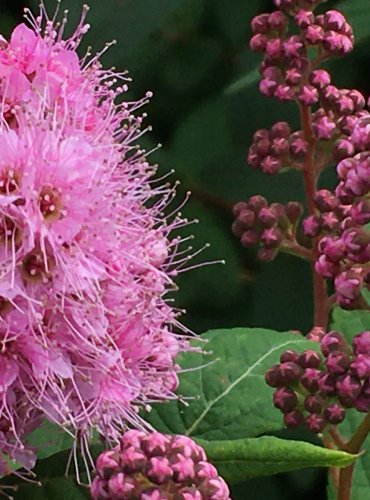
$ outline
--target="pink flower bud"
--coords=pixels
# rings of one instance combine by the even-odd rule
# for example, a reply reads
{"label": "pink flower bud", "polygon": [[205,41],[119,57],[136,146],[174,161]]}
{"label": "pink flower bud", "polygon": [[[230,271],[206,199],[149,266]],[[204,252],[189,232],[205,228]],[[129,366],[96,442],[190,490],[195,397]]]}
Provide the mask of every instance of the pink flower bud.
{"label": "pink flower bud", "polygon": [[271,147],[271,151],[274,156],[278,158],[278,157],[282,157],[286,156],[289,152],[289,143],[287,139],[283,138],[277,138],[273,140]]}
{"label": "pink flower bud", "polygon": [[361,276],[351,271],[344,271],[338,275],[335,279],[335,287],[337,298],[338,303],[344,308],[351,308],[359,296],[361,292],[362,280]]}
{"label": "pink flower bud", "polygon": [[268,20],[268,24],[271,29],[280,32],[284,31],[287,26],[289,19],[287,15],[280,11],[274,11],[269,15]]}
{"label": "pink flower bud", "polygon": [[282,57],[283,53],[283,44],[281,39],[279,38],[272,38],[267,41],[266,48],[266,54],[270,60],[277,60]]}
{"label": "pink flower bud", "polygon": [[324,34],[323,46],[326,51],[331,55],[338,56],[343,56],[347,54],[353,50],[353,42],[350,37],[336,33],[335,31],[329,31]]}
{"label": "pink flower bud", "polygon": [[220,477],[214,478],[205,480],[202,484],[200,490],[204,498],[211,500],[220,500],[229,499],[229,490],[227,485],[224,480]]}
{"label": "pink flower bud", "polygon": [[313,123],[313,128],[317,139],[322,140],[329,140],[333,138],[337,132],[336,123],[328,117],[324,116]]}
{"label": "pink flower bud", "polygon": [[295,35],[293,35],[284,41],[283,44],[282,48],[285,56],[288,60],[298,58],[303,54],[304,46],[299,36]]}
{"label": "pink flower bud", "polygon": [[279,387],[281,387],[285,385],[284,381],[281,377],[280,372],[280,365],[276,365],[266,371],[265,374],[265,381],[269,386],[274,388]]}
{"label": "pink flower bud", "polygon": [[290,223],[292,224],[296,224],[303,212],[303,208],[301,204],[299,202],[295,202],[291,201],[286,204],[285,208],[286,214]]}
{"label": "pink flower bud", "polygon": [[100,454],[97,460],[96,465],[97,470],[100,476],[105,479],[108,479],[114,474],[118,471],[119,465],[119,455],[116,450],[109,450]]}
{"label": "pink flower bud", "polygon": [[281,243],[283,239],[283,235],[279,229],[275,227],[265,229],[262,233],[261,238],[261,243],[268,248],[277,248]]}
{"label": "pink flower bud", "polygon": [[282,101],[286,101],[293,100],[295,96],[294,90],[289,86],[287,85],[282,84],[277,86],[274,95],[276,98]]}
{"label": "pink flower bud", "polygon": [[241,241],[242,245],[248,247],[248,246],[252,246],[260,242],[260,233],[252,229],[251,229],[244,232],[241,238]]}
{"label": "pink flower bud", "polygon": [[331,352],[338,351],[344,351],[347,346],[346,342],[343,336],[339,333],[335,331],[331,331],[325,335],[322,339],[320,344],[321,350],[326,358]]}
{"label": "pink flower bud", "polygon": [[306,106],[311,106],[317,103],[318,101],[319,96],[318,91],[314,86],[308,85],[304,85],[301,89],[298,95],[298,98],[301,103]]}
{"label": "pink flower bud", "polygon": [[253,18],[251,22],[251,27],[253,34],[266,34],[268,28],[268,24],[269,14],[262,14]]}
{"label": "pink flower bud", "polygon": [[340,139],[342,140],[337,141],[334,148],[333,154],[334,160],[339,161],[343,159],[351,156],[355,153],[355,149],[353,144],[350,140],[344,139]]}
{"label": "pink flower bud", "polygon": [[310,25],[314,23],[315,19],[315,17],[312,11],[300,10],[295,16],[294,18],[297,25],[300,29],[304,29],[308,27]]}
{"label": "pink flower bud", "polygon": [[243,210],[239,213],[238,220],[242,224],[243,224],[244,229],[252,229],[254,226],[256,219],[256,215],[254,211],[250,209],[245,209],[247,210]]}
{"label": "pink flower bud", "polygon": [[370,410],[370,396],[359,395],[355,400],[354,405],[357,411],[365,413],[368,413]]}
{"label": "pink flower bud", "polygon": [[329,30],[333,30],[338,32],[341,31],[344,26],[346,22],[346,20],[344,16],[341,12],[334,10],[329,10],[331,11],[327,11],[324,15],[324,25],[325,29]]}
{"label": "pink flower bud", "polygon": [[323,28],[316,24],[314,24],[307,27],[304,32],[304,38],[306,42],[310,45],[317,45],[323,41],[324,37],[324,32]]}
{"label": "pink flower bud", "polygon": [[303,159],[306,155],[308,151],[308,143],[303,137],[301,132],[296,132],[291,136],[290,149],[291,155],[296,159]]}
{"label": "pink flower bud", "polygon": [[305,421],[306,423],[307,428],[311,431],[315,433],[321,433],[324,428],[326,423],[324,418],[321,415],[313,413],[307,417]]}
{"label": "pink flower bud", "polygon": [[361,391],[361,382],[357,378],[350,375],[345,375],[338,379],[336,384],[339,400],[343,406],[349,408],[354,406],[355,399],[360,395]]}
{"label": "pink flower bud", "polygon": [[279,369],[280,381],[285,385],[289,385],[294,383],[299,380],[301,372],[301,371],[300,367],[296,364],[292,362],[284,362],[279,365]]}
{"label": "pink flower bud", "polygon": [[253,195],[248,201],[248,203],[250,207],[251,208],[257,212],[258,212],[263,208],[268,206],[268,202],[267,201],[263,196],[259,195]]}
{"label": "pink flower bud", "polygon": [[331,79],[330,75],[327,71],[323,70],[315,70],[310,74],[310,78],[309,79],[311,84],[319,90],[323,90],[324,89],[331,83]]}
{"label": "pink flower bud", "polygon": [[290,429],[294,429],[300,427],[304,422],[304,417],[303,413],[299,410],[293,410],[293,411],[284,415],[284,422],[286,427]]}
{"label": "pink flower bud", "polygon": [[312,215],[307,217],[306,217],[303,222],[303,230],[305,235],[309,237],[317,237],[321,230],[321,222],[319,218],[319,217]]}
{"label": "pink flower bud", "polygon": [[331,261],[326,255],[320,255],[318,259],[316,260],[315,267],[316,272],[318,273],[325,278],[330,279],[334,278],[338,273],[340,270],[340,265],[336,262]]}
{"label": "pink flower bud", "polygon": [[296,407],[298,400],[296,393],[292,389],[285,387],[279,388],[274,392],[273,401],[275,407],[279,409],[284,413],[288,413],[292,411]]}
{"label": "pink flower bud", "polygon": [[121,500],[122,498],[126,498],[130,496],[134,493],[136,485],[134,479],[125,475],[121,472],[120,472],[109,479],[108,483],[109,499],[114,500]]}
{"label": "pink flower bud", "polygon": [[300,356],[296,351],[289,349],[281,354],[280,358],[280,362],[283,363],[288,362],[292,362],[296,364],[298,363],[299,357]]}
{"label": "pink flower bud", "polygon": [[289,68],[285,73],[285,81],[288,85],[289,86],[297,86],[301,84],[303,80],[304,75],[303,74],[298,68]]}
{"label": "pink flower bud", "polygon": [[346,413],[344,408],[338,404],[337,403],[333,403],[333,404],[328,405],[325,409],[323,414],[325,419],[329,424],[336,425],[340,423],[344,420],[345,416]]}
{"label": "pink flower bud", "polygon": [[300,381],[302,385],[307,391],[311,393],[315,393],[318,391],[319,387],[319,382],[321,373],[319,369],[309,368],[304,371]]}
{"label": "pink flower bud", "polygon": [[259,52],[265,52],[268,41],[268,37],[264,34],[258,33],[251,38],[250,43],[250,47],[252,51]]}
{"label": "pink flower bud", "polygon": [[286,122],[277,122],[272,126],[271,130],[271,134],[272,138],[276,139],[277,138],[282,138],[287,139],[290,137],[291,133],[291,129],[288,123]]}
{"label": "pink flower bud", "polygon": [[259,85],[259,89],[262,94],[268,97],[272,97],[275,93],[278,86],[278,85],[277,81],[269,78],[264,78],[260,81]]}
{"label": "pink flower bud", "polygon": [[300,355],[299,360],[299,365],[303,368],[319,368],[321,364],[322,360],[320,355],[318,352],[311,350],[306,350]]}
{"label": "pink flower bud", "polygon": [[336,377],[328,373],[323,373],[320,378],[319,381],[319,391],[321,395],[325,397],[330,396],[334,396],[337,394],[336,383]]}
{"label": "pink flower bud", "polygon": [[280,171],[282,167],[282,162],[277,158],[271,155],[267,155],[262,161],[261,164],[261,168],[263,172],[269,175],[274,175]]}
{"label": "pink flower bud", "polygon": [[355,358],[351,365],[351,373],[355,376],[360,379],[369,379],[370,377],[370,355],[368,354],[358,354]]}
{"label": "pink flower bud", "polygon": [[324,405],[324,401],[323,398],[317,395],[309,395],[305,398],[304,405],[305,409],[310,413],[321,413],[321,411]]}
{"label": "pink flower bud", "polygon": [[340,375],[345,373],[348,371],[350,364],[350,360],[347,354],[343,352],[339,351],[336,351],[329,353],[326,361],[326,365],[328,372],[334,375]]}
{"label": "pink flower bud", "polygon": [[269,228],[273,227],[277,222],[278,218],[276,212],[270,207],[264,207],[259,211],[258,216],[259,221],[263,224],[264,227]]}
{"label": "pink flower bud", "polygon": [[154,456],[150,458],[146,469],[146,474],[151,480],[157,484],[161,484],[166,482],[172,479],[174,472],[171,466],[170,462],[168,458],[164,456]]}
{"label": "pink flower bud", "polygon": [[370,356],[370,331],[364,331],[354,337],[352,342],[353,350],[356,355],[362,354],[368,356]]}

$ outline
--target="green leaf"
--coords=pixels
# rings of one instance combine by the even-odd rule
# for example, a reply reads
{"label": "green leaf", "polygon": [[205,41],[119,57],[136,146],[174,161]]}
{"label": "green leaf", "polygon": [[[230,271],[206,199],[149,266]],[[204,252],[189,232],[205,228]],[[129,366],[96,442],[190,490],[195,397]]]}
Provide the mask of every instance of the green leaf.
{"label": "green leaf", "polygon": [[[146,416],[155,428],[163,432],[183,434],[208,440],[225,440],[255,437],[263,433],[272,432],[282,428],[282,414],[272,406],[272,389],[267,386],[264,380],[264,372],[279,360],[280,354],[290,348],[299,351],[310,348],[317,349],[317,344],[306,340],[302,337],[288,332],[283,333],[264,329],[237,328],[229,330],[213,330],[201,337],[209,343],[202,345],[204,349],[213,354],[186,354],[179,361],[184,371],[181,377],[180,393],[189,401],[188,407],[178,400],[157,406]],[[202,365],[207,365],[202,370],[198,367]]]}
{"label": "green leaf", "polygon": [[217,468],[221,476],[230,483],[237,482],[256,477],[296,470],[308,467],[328,467],[337,466],[342,467],[351,464],[358,457],[344,452],[331,450],[305,442],[281,439],[269,436],[259,438],[224,441],[209,441],[198,440],[199,444],[204,447],[208,458]]}
{"label": "green leaf", "polygon": [[30,445],[36,449],[38,459],[46,458],[64,450],[71,449],[74,441],[72,437],[61,429],[56,424],[46,421],[26,439]]}

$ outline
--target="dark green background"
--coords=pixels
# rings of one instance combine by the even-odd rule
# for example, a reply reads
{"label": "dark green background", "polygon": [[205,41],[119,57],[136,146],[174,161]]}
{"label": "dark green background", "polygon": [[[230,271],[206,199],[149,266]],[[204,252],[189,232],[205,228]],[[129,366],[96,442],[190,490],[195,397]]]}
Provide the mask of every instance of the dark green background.
{"label": "dark green background", "polygon": [[[154,131],[143,140],[148,149],[161,142],[164,147],[152,155],[152,161],[159,163],[161,173],[175,167],[176,173],[173,179],[180,178],[179,201],[189,188],[193,195],[184,212],[189,218],[200,218],[200,224],[189,227],[188,232],[196,235],[194,246],[198,247],[209,241],[211,245],[196,262],[226,259],[226,265],[206,267],[181,276],[177,305],[188,310],[184,323],[198,333],[212,328],[239,326],[261,326],[284,330],[292,328],[306,331],[310,328],[312,314],[310,273],[306,264],[288,256],[279,256],[272,264],[258,264],[254,252],[242,249],[229,230],[232,222],[231,208],[234,203],[257,193],[262,193],[271,201],[301,200],[302,184],[298,175],[288,174],[270,178],[248,168],[244,161],[255,128],[272,126],[274,121],[286,119],[297,127],[295,108],[259,96],[256,84],[232,93],[229,87],[254,67],[258,58],[248,50],[249,22],[255,14],[272,9],[272,0],[90,0],[89,21],[92,27],[85,40],[97,51],[109,40],[117,39],[119,43],[104,56],[104,63],[128,70],[133,78],[132,95],[139,98],[147,90],[154,91],[154,97],[146,110]],[[310,498],[323,499],[323,475],[312,470],[248,482],[233,489],[233,499],[303,500]],[[356,87],[369,94],[369,43],[365,41],[344,63],[335,62],[330,65],[339,85]],[[1,32],[8,37],[14,23],[20,20],[25,2],[17,0],[1,0]],[[83,0],[64,0],[61,7],[70,9],[71,26],[77,21]],[[53,13],[55,0],[45,0]],[[355,3],[362,0],[347,0]]]}

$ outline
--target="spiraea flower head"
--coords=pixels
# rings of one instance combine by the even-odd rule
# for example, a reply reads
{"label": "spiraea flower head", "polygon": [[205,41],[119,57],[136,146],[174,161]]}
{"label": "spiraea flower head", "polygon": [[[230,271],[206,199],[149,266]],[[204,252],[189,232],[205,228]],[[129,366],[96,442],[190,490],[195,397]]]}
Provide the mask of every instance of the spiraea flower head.
{"label": "spiraea flower head", "polygon": [[293,350],[284,351],[280,357],[280,363],[267,370],[265,377],[266,382],[269,386],[274,388],[273,400],[274,406],[283,413],[286,427],[293,428],[304,425],[310,430],[316,433],[322,432],[327,425],[337,425],[345,419],[347,408],[354,408],[360,412],[368,412],[370,408],[370,393],[369,389],[370,373],[370,331],[365,331],[356,335],[350,345],[346,340],[343,335],[336,331],[328,332],[315,332],[309,337],[320,344],[321,354],[314,350],[306,350],[300,355]]}
{"label": "spiraea flower head", "polygon": [[170,499],[175,498],[181,500],[230,500],[228,485],[218,474],[215,467],[208,462],[204,450],[189,437],[178,435],[165,435],[158,432],[148,433],[131,430],[124,434],[119,445],[111,450],[103,452],[98,458],[96,464],[96,476],[91,487],[91,493],[93,500],[113,499],[122,500],[132,498],[152,500]]}
{"label": "spiraea flower head", "polygon": [[150,92],[140,101],[132,102],[125,98],[128,80],[125,75],[102,67],[99,54],[79,57],[76,49],[89,26],[85,22],[86,8],[73,35],[64,40],[65,19],[60,23],[50,19],[42,4],[37,18],[26,10],[27,24],[16,26],[8,42],[2,38],[0,46],[0,326],[1,353],[0,366],[2,450],[14,457],[24,449],[24,438],[44,417],[81,436],[88,436],[93,428],[107,438],[117,439],[125,424],[140,425],[138,407],[173,397],[178,383],[175,359],[178,353],[190,348],[186,336],[174,334],[174,329],[179,326],[178,314],[164,298],[174,287],[173,278],[189,258],[178,257],[180,237],[172,238],[171,232],[187,223],[178,216],[163,216],[175,193],[169,184],[162,186],[153,177],[156,172],[137,145],[145,116],[136,111],[149,100]]}

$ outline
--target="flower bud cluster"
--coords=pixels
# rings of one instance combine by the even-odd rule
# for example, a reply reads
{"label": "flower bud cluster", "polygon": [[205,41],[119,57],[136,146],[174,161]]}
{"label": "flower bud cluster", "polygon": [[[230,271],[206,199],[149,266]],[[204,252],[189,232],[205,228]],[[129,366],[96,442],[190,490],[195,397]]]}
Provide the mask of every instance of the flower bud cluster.
{"label": "flower bud cluster", "polygon": [[[342,56],[350,52],[353,48],[354,39],[352,29],[340,12],[333,10],[329,11],[322,15],[315,16],[312,10],[319,2],[315,1],[309,2],[283,0],[274,2],[280,10],[275,11],[270,14],[262,14],[254,18],[251,24],[253,35],[250,42],[251,50],[264,53],[264,58],[260,68],[261,75],[260,90],[262,94],[284,101],[297,100],[307,106],[317,104],[320,96],[317,86],[313,84],[314,67],[309,58],[308,53],[313,48],[317,50],[317,59],[321,60],[336,56]],[[287,14],[294,15],[294,20],[298,34],[289,34],[289,18]]]}
{"label": "flower bud cluster", "polygon": [[257,130],[253,137],[253,142],[250,148],[247,159],[249,165],[254,168],[262,170],[266,174],[273,175],[288,167],[299,168],[308,150],[308,144],[305,140],[301,131],[292,133],[289,125],[285,122],[276,122],[270,130],[264,129]]}
{"label": "flower bud cluster", "polygon": [[319,214],[307,217],[303,222],[303,228],[306,236],[313,237],[321,236],[318,243],[319,256],[315,264],[315,270],[325,278],[334,280],[335,289],[337,302],[344,308],[352,308],[361,307],[363,300],[361,292],[364,287],[369,287],[370,281],[370,233],[366,225],[370,222],[370,203],[366,196],[348,199],[348,195],[341,195],[345,181],[352,182],[357,174],[356,164],[348,159],[338,163],[338,175],[341,180],[334,194],[327,190],[319,190],[315,196],[315,204]]}
{"label": "flower bud cluster", "polygon": [[191,439],[180,435],[166,435],[156,432],[148,434],[137,430],[130,430],[123,435],[119,446],[104,452],[98,457],[96,464],[96,475],[91,488],[91,495],[94,500],[127,500],[131,499],[150,500],[170,500],[175,498],[179,500],[230,500],[229,490],[225,482],[219,475],[215,467],[208,462],[204,450]]}
{"label": "flower bud cluster", "polygon": [[350,347],[341,334],[334,330],[322,336],[320,343],[321,354],[313,350],[307,350],[300,354],[292,350],[288,350],[281,355],[279,363],[268,370],[265,375],[266,383],[275,389],[273,398],[274,404],[284,415],[284,423],[289,429],[304,425],[310,430],[317,433],[322,432],[327,425],[337,425],[344,420],[347,409],[352,408],[365,413],[370,411],[370,331],[365,331],[355,336]]}
{"label": "flower bud cluster", "polygon": [[266,199],[259,195],[251,197],[247,202],[240,202],[235,205],[234,210],[234,215],[236,219],[233,224],[232,229],[235,235],[241,239],[241,243],[246,247],[256,245],[260,245],[258,255],[261,260],[268,261],[273,260],[282,246],[294,245],[296,243],[295,236],[295,227],[299,218],[302,213],[302,206],[296,202],[290,202],[285,205],[278,203],[274,203],[269,205]]}

